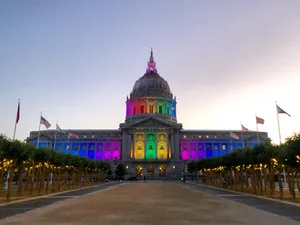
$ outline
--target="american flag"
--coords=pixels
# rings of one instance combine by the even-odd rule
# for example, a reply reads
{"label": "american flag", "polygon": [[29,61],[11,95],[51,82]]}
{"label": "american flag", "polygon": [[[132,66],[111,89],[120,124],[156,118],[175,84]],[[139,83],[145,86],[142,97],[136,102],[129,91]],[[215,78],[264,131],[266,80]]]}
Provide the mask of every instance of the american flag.
{"label": "american flag", "polygon": [[245,127],[241,124],[241,130],[244,131],[249,131],[249,129]]}
{"label": "american flag", "polygon": [[77,134],[76,136],[76,134],[71,132],[70,130],[69,132],[69,138],[79,138]]}
{"label": "american flag", "polygon": [[42,124],[48,129],[51,125],[42,115],[40,119],[40,124]]}
{"label": "american flag", "polygon": [[239,139],[239,136],[236,134],[232,132],[230,132],[230,137],[235,139]]}
{"label": "american flag", "polygon": [[289,116],[291,115],[289,114],[277,105],[276,104],[277,110],[278,115],[279,113],[286,114]]}
{"label": "american flag", "polygon": [[256,123],[259,124],[264,124],[264,119],[261,118],[256,116]]}
{"label": "american flag", "polygon": [[17,112],[16,121],[16,125],[19,121],[20,117],[20,101],[19,99]]}

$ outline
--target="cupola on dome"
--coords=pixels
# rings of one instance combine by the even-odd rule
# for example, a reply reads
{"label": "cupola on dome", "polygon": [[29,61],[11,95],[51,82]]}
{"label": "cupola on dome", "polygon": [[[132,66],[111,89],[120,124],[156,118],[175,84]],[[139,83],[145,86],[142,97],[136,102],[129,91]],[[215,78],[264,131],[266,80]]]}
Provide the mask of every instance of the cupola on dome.
{"label": "cupola on dome", "polygon": [[156,64],[154,60],[152,48],[150,58],[146,72],[143,76],[136,81],[133,88],[130,96],[133,97],[151,96],[162,97],[172,98],[172,96],[170,88],[166,80],[163,79],[158,73],[156,68]]}

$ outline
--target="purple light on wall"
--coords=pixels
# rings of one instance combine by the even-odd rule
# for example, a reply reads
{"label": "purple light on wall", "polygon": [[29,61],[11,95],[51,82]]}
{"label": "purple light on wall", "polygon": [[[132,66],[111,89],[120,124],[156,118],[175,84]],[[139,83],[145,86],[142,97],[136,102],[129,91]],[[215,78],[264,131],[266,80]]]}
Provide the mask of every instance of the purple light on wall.
{"label": "purple light on wall", "polygon": [[190,147],[189,149],[192,150],[196,150],[196,143],[189,143]]}
{"label": "purple light on wall", "polygon": [[112,153],[111,147],[111,143],[109,142],[105,142],[104,145],[104,160],[111,160],[111,151]]}
{"label": "purple light on wall", "polygon": [[103,150],[103,143],[97,143],[96,148],[98,150]]}
{"label": "purple light on wall", "polygon": [[198,156],[199,160],[200,158],[204,158],[204,150],[198,150]]}
{"label": "purple light on wall", "polygon": [[197,154],[196,150],[190,150],[190,159],[193,160],[197,160]]}
{"label": "purple light on wall", "polygon": [[188,150],[188,143],[186,142],[182,142],[181,145],[181,150]]}
{"label": "purple light on wall", "polygon": [[102,160],[103,158],[103,150],[96,150],[96,160]]}
{"label": "purple light on wall", "polygon": [[130,101],[128,101],[127,106],[128,108],[127,112],[128,110],[128,115],[134,115],[135,113],[134,112],[137,106],[136,103],[136,99],[130,99]]}

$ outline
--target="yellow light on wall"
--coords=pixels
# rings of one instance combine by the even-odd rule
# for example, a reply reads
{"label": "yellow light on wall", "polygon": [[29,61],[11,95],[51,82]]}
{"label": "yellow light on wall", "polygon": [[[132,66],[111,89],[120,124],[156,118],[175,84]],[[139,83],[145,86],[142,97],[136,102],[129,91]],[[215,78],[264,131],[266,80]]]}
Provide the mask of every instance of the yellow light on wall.
{"label": "yellow light on wall", "polygon": [[173,169],[175,169],[175,165],[173,165]]}

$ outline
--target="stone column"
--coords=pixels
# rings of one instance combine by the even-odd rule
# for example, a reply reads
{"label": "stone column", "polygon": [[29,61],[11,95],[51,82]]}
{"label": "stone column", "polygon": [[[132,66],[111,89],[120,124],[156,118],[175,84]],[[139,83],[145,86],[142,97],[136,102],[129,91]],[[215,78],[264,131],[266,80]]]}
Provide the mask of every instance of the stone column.
{"label": "stone column", "polygon": [[173,150],[173,159],[177,161],[178,160],[180,160],[180,154],[179,139],[179,130],[176,130],[173,136],[173,145],[174,143]]}

